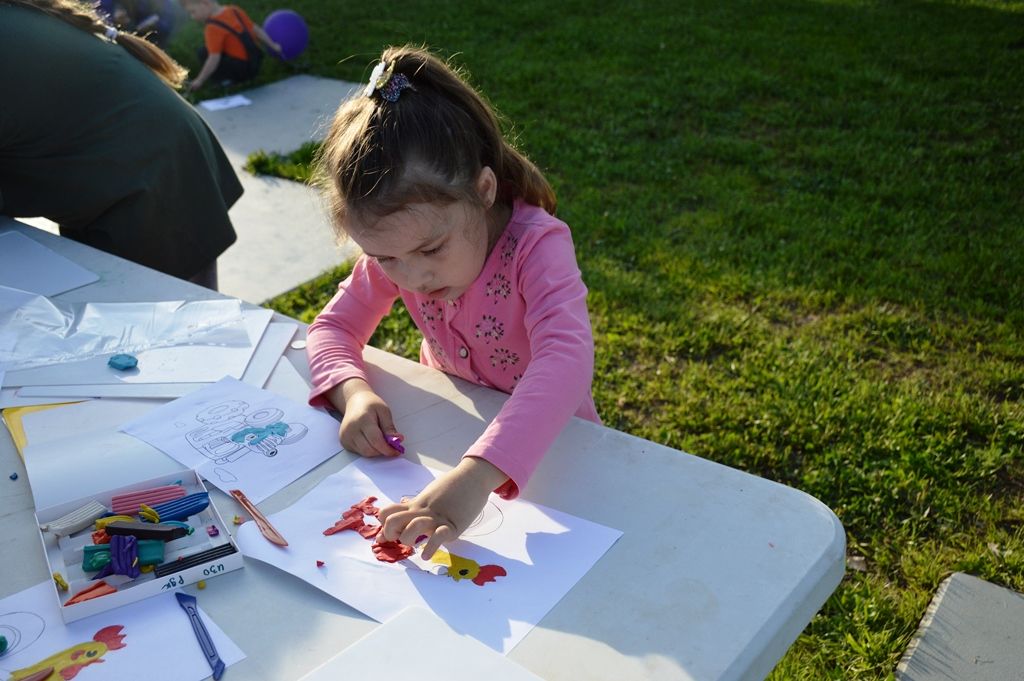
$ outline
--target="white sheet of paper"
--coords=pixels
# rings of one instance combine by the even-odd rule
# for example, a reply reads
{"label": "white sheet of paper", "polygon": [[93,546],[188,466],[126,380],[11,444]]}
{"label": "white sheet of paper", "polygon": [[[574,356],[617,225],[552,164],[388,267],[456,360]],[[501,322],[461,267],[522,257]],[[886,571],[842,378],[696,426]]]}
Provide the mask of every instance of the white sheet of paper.
{"label": "white sheet of paper", "polygon": [[[45,397],[51,402],[58,398],[103,397],[172,399],[184,396],[209,384],[212,380],[198,383],[140,383],[124,384],[25,386],[18,390],[18,396],[26,399]],[[298,325],[286,322],[268,324],[242,376],[242,381],[256,387],[263,387],[266,383],[296,330]]]}
{"label": "white sheet of paper", "polygon": [[201,101],[199,105],[210,111],[216,111],[251,105],[252,101],[243,95],[237,94],[224,97]]}
{"label": "white sheet of paper", "polygon": [[81,433],[36,445],[29,443],[24,450],[25,465],[36,508],[45,508],[164,475],[188,470],[182,464],[142,441],[112,429],[106,429]]}
{"label": "white sheet of paper", "polygon": [[[75,679],[144,679],[148,681],[200,681],[209,677],[211,670],[193,631],[189,618],[179,605],[173,593],[165,593],[68,624],[62,622],[52,582],[46,581],[0,601],[0,631],[6,635],[11,648],[0,660],[0,670],[6,678],[15,671],[32,667],[45,660],[47,666],[54,666],[55,678],[71,678],[75,673],[73,654],[86,648],[99,653],[87,658],[80,651],[76,658],[80,672],[86,664],[103,663],[98,667],[83,670]],[[245,659],[245,653],[200,609],[200,616],[222,660],[229,666]],[[123,647],[110,649],[94,640],[96,634],[108,627],[121,627],[120,631],[110,632],[122,636],[120,643]]]}
{"label": "white sheet of paper", "polygon": [[16,288],[49,297],[98,281],[99,276],[91,271],[58,254],[26,235],[15,231],[0,232],[0,285]]}
{"label": "white sheet of paper", "polygon": [[[369,496],[378,496],[378,509],[422,490],[437,473],[401,458],[396,459],[360,459],[327,478],[292,506],[268,518],[290,544],[283,549],[268,543],[252,522],[241,525],[235,539],[245,556],[259,559],[301,578],[380,622],[390,619],[407,606],[421,606],[434,612],[458,633],[468,635],[503,654],[509,652],[622,535],[620,531],[522,500],[506,501],[492,495],[479,519],[448,550],[480,567],[498,565],[507,573],[481,585],[471,580],[474,567],[459,581],[403,563],[389,564],[376,561],[370,541],[348,529],[325,537],[322,531],[333,526],[350,506]],[[326,562],[323,568],[316,567],[317,559]]]}
{"label": "white sheet of paper", "polygon": [[281,357],[265,385],[267,390],[301,404],[306,404],[310,389],[309,385],[287,357]]}
{"label": "white sheet of paper", "polygon": [[210,483],[226,492],[235,488],[241,488],[253,503],[259,503],[341,450],[338,440],[338,423],[324,412],[230,378],[225,378],[200,390],[166,404],[141,417],[121,426],[121,430],[154,446],[183,464],[198,471]]}
{"label": "white sheet of paper", "polygon": [[380,677],[382,669],[381,662],[386,659],[386,677],[396,679],[430,678],[435,672],[447,681],[542,681],[539,677],[470,637],[459,635],[433,613],[418,607],[409,607],[299,680],[302,681],[337,681],[341,679],[370,679]]}
{"label": "white sheet of paper", "polygon": [[114,433],[119,425],[131,419],[139,417],[160,406],[161,402],[155,400],[104,398],[65,405],[58,408],[28,413],[22,417],[22,425],[27,443],[37,445],[97,430],[108,430]]}
{"label": "white sheet of paper", "polygon": [[66,399],[50,397],[22,397],[18,395],[19,388],[5,388],[0,391],[0,409],[5,409],[11,407],[15,407],[32,406],[57,403],[67,401]]}
{"label": "white sheet of paper", "polygon": [[[212,382],[226,375],[241,378],[273,316],[273,310],[259,308],[242,310],[250,342],[249,346],[181,345],[149,349],[135,354],[140,365],[135,369],[121,372],[106,365],[110,355],[103,355],[85,360],[7,372],[7,384],[14,386],[163,383],[191,383]],[[22,395],[26,397],[39,395]]]}

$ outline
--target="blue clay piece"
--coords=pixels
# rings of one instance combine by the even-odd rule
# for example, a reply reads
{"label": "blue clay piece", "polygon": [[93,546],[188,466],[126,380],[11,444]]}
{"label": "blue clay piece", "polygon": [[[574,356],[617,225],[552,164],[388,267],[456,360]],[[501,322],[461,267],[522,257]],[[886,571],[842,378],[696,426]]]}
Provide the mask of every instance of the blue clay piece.
{"label": "blue clay piece", "polygon": [[209,496],[207,492],[199,492],[184,497],[153,506],[153,510],[157,512],[161,522],[174,521],[185,521],[191,516],[200,513],[209,505]]}
{"label": "blue clay piece", "polygon": [[138,361],[135,356],[128,354],[118,354],[111,356],[108,360],[108,365],[113,368],[121,371],[125,371],[137,367]]}
{"label": "blue clay piece", "polygon": [[13,481],[17,480],[19,476],[17,472],[14,472],[10,474],[9,479]]}

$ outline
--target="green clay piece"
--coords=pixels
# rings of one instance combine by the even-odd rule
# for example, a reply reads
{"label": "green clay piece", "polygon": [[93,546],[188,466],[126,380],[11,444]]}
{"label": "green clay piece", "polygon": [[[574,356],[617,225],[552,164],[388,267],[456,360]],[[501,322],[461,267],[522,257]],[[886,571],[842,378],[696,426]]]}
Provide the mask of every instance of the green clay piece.
{"label": "green clay piece", "polygon": [[83,571],[90,572],[97,571],[101,569],[110,562],[111,557],[109,545],[105,544],[101,545],[88,545],[83,547],[84,555],[82,566]]}
{"label": "green clay piece", "polygon": [[[165,546],[163,541],[156,539],[138,540],[137,545],[138,564],[142,566],[151,565],[158,565],[164,562]],[[84,555],[82,566],[83,571],[92,572],[100,570],[109,563],[111,559],[109,544],[89,545],[83,547]]]}
{"label": "green clay piece", "polygon": [[121,371],[125,371],[137,367],[138,361],[135,356],[128,354],[117,354],[112,356],[108,360],[108,366]]}
{"label": "green clay piece", "polygon": [[0,635],[0,655],[6,654],[8,647],[8,642],[5,636]]}

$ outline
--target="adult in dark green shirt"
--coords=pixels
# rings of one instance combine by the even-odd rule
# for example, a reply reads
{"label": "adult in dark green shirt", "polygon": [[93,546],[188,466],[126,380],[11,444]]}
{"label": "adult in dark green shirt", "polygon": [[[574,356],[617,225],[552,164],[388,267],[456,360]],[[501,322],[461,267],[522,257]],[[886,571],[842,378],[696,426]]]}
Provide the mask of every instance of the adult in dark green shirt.
{"label": "adult in dark green shirt", "polygon": [[185,72],[162,51],[137,37],[109,29],[90,6],[75,0],[0,0],[0,214],[16,217],[45,217],[59,224],[62,235],[163,272],[216,288],[216,259],[236,238],[227,212],[243,190],[215,136],[195,110],[173,90],[181,85]]}

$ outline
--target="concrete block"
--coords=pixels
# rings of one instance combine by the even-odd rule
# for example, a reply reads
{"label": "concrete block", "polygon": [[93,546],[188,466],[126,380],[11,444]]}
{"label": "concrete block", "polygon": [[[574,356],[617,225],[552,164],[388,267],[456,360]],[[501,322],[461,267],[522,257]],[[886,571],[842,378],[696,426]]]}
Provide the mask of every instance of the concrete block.
{"label": "concrete block", "polygon": [[1024,595],[963,573],[954,573],[941,584],[926,612],[914,638],[897,667],[896,678],[900,681],[1024,681]]}

